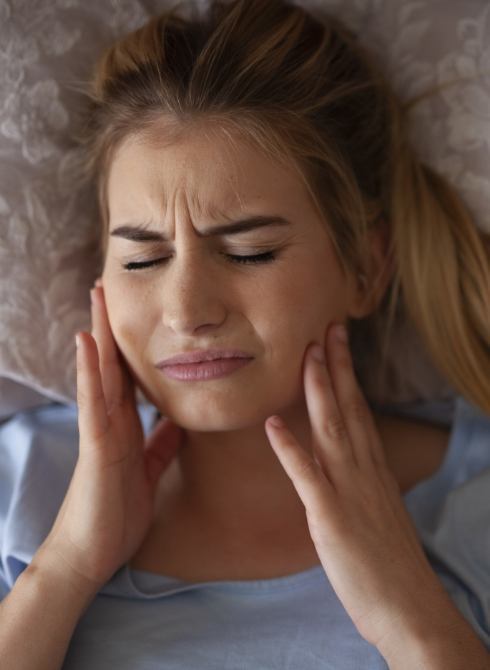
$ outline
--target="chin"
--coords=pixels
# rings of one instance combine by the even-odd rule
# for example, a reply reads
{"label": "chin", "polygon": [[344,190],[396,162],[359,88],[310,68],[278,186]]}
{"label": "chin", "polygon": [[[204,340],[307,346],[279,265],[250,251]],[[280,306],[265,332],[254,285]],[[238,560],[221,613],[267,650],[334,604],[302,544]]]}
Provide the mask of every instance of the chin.
{"label": "chin", "polygon": [[167,384],[162,384],[161,379],[152,379],[150,385],[138,382],[138,387],[149,402],[156,407],[160,414],[184,429],[199,432],[213,432],[238,431],[258,427],[265,430],[264,423],[269,416],[276,413],[284,415],[305,402],[304,393],[296,380],[281,380],[286,383],[274,383],[268,387],[263,384],[247,383],[230,384],[231,376],[228,381],[224,380],[209,381],[196,386],[176,383],[175,389]]}
{"label": "chin", "polygon": [[[217,408],[213,408],[207,407],[204,411],[197,403],[190,408],[172,408],[167,407],[167,413],[161,412],[182,428],[188,430],[198,432],[226,432],[239,431],[248,429],[252,426],[261,423],[262,418],[257,415],[257,410],[248,413],[243,411],[231,412],[229,407]],[[263,421],[265,421],[265,415]]]}

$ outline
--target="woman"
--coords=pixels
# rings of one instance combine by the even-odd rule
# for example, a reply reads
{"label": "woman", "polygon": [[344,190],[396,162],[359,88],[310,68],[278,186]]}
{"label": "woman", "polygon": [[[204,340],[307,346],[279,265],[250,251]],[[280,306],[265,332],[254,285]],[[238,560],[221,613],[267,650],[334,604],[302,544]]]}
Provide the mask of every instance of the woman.
{"label": "woman", "polygon": [[[78,333],[77,359],[79,455],[66,495],[48,536],[1,605],[0,654],[14,667],[186,667],[429,668],[488,668],[489,655],[477,632],[456,607],[423,546],[402,498],[445,467],[464,431],[386,416],[370,407],[357,378],[347,333],[353,337],[402,300],[443,374],[483,413],[490,415],[489,240],[477,231],[457,196],[440,176],[419,162],[408,145],[402,108],[353,35],[334,18],[322,25],[302,9],[281,1],[237,0],[229,4],[213,3],[206,17],[188,21],[166,12],[111,47],[99,61],[94,75],[86,137],[88,173],[96,175],[101,216],[102,272],[92,295],[92,333]],[[147,441],[134,395],[137,386],[164,417]],[[160,585],[143,611],[145,588],[135,588],[137,574]],[[122,576],[131,580],[133,591],[123,591]],[[31,644],[19,648],[27,630]],[[229,604],[241,592],[250,597]]]}

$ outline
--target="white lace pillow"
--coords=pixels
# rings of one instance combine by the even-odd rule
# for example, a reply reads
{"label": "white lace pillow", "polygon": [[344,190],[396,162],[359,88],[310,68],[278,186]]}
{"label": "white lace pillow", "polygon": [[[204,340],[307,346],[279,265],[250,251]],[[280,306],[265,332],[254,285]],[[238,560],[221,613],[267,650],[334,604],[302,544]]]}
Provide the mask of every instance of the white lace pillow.
{"label": "white lace pillow", "polygon": [[[119,36],[140,26],[150,15],[174,3],[162,0],[103,2],[75,0],[68,2],[0,2],[0,221],[2,240],[0,248],[0,418],[34,404],[52,401],[71,402],[76,399],[74,332],[90,328],[89,289],[96,276],[98,260],[95,254],[95,195],[80,188],[77,181],[78,150],[71,134],[79,128],[80,97],[70,85],[87,78],[100,51]],[[389,76],[403,100],[435,84],[464,75],[475,76],[473,83],[456,85],[420,104],[413,112],[413,141],[424,159],[449,178],[460,191],[482,229],[490,231],[490,77],[476,75],[490,65],[490,6],[487,1],[408,0],[304,0],[303,5],[320,15],[325,10],[335,13],[360,34],[360,39],[379,53]],[[392,386],[372,391],[378,403],[441,399],[452,392],[432,367],[409,323],[396,336],[390,357]]]}

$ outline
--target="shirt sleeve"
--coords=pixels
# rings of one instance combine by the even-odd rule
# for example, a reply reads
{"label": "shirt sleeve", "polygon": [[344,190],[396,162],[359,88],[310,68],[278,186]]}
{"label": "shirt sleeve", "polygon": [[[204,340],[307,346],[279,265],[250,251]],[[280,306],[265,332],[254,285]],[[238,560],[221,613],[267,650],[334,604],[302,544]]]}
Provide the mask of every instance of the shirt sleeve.
{"label": "shirt sleeve", "polygon": [[[79,434],[78,427],[78,409],[76,404],[67,405],[55,403],[18,413],[0,425],[0,598],[4,598],[50,532],[67,491],[78,457]],[[153,406],[137,405],[145,435],[149,432],[154,422],[156,410]]]}
{"label": "shirt sleeve", "polygon": [[490,418],[465,402],[460,404],[458,435],[461,441],[457,446],[464,454],[453,474],[454,487],[448,492],[436,516],[434,526],[423,533],[422,539],[429,559],[445,588],[460,611],[471,625],[486,647],[490,652]]}
{"label": "shirt sleeve", "polygon": [[20,436],[18,422],[19,415],[15,415],[0,425],[0,600],[4,599],[11,589],[6,572],[6,548],[9,542],[9,526],[12,509],[12,504],[17,486],[17,480],[22,469],[25,451],[20,444]]}
{"label": "shirt sleeve", "polygon": [[7,596],[10,591],[10,590],[1,572],[1,567],[0,570],[0,602]]}
{"label": "shirt sleeve", "polygon": [[25,569],[51,529],[68,486],[78,454],[77,407],[54,403],[18,413],[0,426],[0,592],[3,598],[13,586],[20,573]]}

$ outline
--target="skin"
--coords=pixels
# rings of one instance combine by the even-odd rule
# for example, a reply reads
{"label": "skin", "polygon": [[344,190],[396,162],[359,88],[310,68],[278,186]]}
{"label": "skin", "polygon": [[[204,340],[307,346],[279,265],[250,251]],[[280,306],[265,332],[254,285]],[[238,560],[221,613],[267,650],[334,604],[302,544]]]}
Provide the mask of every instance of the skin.
{"label": "skin", "polygon": [[[154,220],[153,227],[168,234],[170,242],[142,243],[110,236],[102,278],[109,321],[115,341],[139,386],[158,410],[185,430],[186,439],[162,485],[160,531],[156,520],[152,537],[162,537],[171,517],[175,528],[191,527],[231,550],[263,544],[265,537],[297,538],[306,546],[306,562],[318,562],[308,534],[303,505],[275,454],[263,427],[266,417],[280,412],[306,449],[310,449],[310,424],[305,402],[302,367],[305,351],[311,341],[322,342],[329,324],[367,315],[372,308],[355,279],[343,275],[324,225],[295,173],[275,164],[239,140],[233,150],[223,135],[196,133],[161,149],[153,142],[144,143],[131,138],[122,145],[112,161],[108,184],[110,231],[124,223]],[[166,378],[155,366],[156,362],[180,351],[216,346],[237,347],[251,353],[255,361],[228,376],[214,381],[185,383]],[[198,231],[251,214],[280,214],[292,222],[288,228],[265,228],[222,238],[199,238]],[[277,260],[267,264],[233,264],[222,255],[262,253],[277,248]],[[124,271],[122,263],[169,257],[165,264],[138,271]],[[371,250],[374,266],[380,269],[386,260],[383,238],[373,235]],[[381,296],[389,275],[378,288]]]}
{"label": "skin", "polygon": [[[325,234],[297,180],[243,146],[233,162],[214,144],[190,135],[163,154],[154,147],[128,142],[114,158],[109,183],[112,230],[125,217],[157,217],[171,239],[171,261],[137,277],[121,270],[121,262],[142,255],[132,242],[111,239],[101,285],[92,294],[93,334],[81,333],[77,356],[77,401],[79,409],[80,454],[68,492],[43,550],[60,564],[70,580],[93,593],[149,538],[162,534],[161,512],[168,508],[177,519],[182,508],[215,532],[218,553],[231,538],[252,538],[257,544],[241,545],[249,555],[272,530],[273,545],[283,533],[290,538],[307,523],[306,532],[332,586],[361,635],[378,649],[393,670],[417,667],[456,669],[469,657],[485,668],[489,655],[451,601],[428,562],[389,465],[378,425],[355,378],[348,343],[337,340],[334,325],[369,309],[359,287],[341,273]],[[221,195],[221,205],[239,191],[240,213],[282,213],[294,222],[291,229],[233,243],[233,253],[253,253],[245,245],[281,248],[277,262],[266,267],[234,268],[219,254],[230,240],[225,239],[216,248],[196,234],[209,220],[202,205]],[[156,361],[183,349],[211,346],[238,346],[254,353],[254,362],[227,377],[209,382],[185,383],[167,379],[153,367]],[[138,383],[163,414],[168,417],[145,442],[136,408],[134,384]],[[159,481],[170,481],[171,496],[156,496]],[[166,553],[176,536],[163,533],[163,545],[153,547]],[[372,256],[382,263],[381,247],[373,243]],[[272,425],[271,414],[282,414],[282,427]],[[320,360],[312,356],[315,342],[319,342]],[[167,255],[164,247],[152,251]]]}

